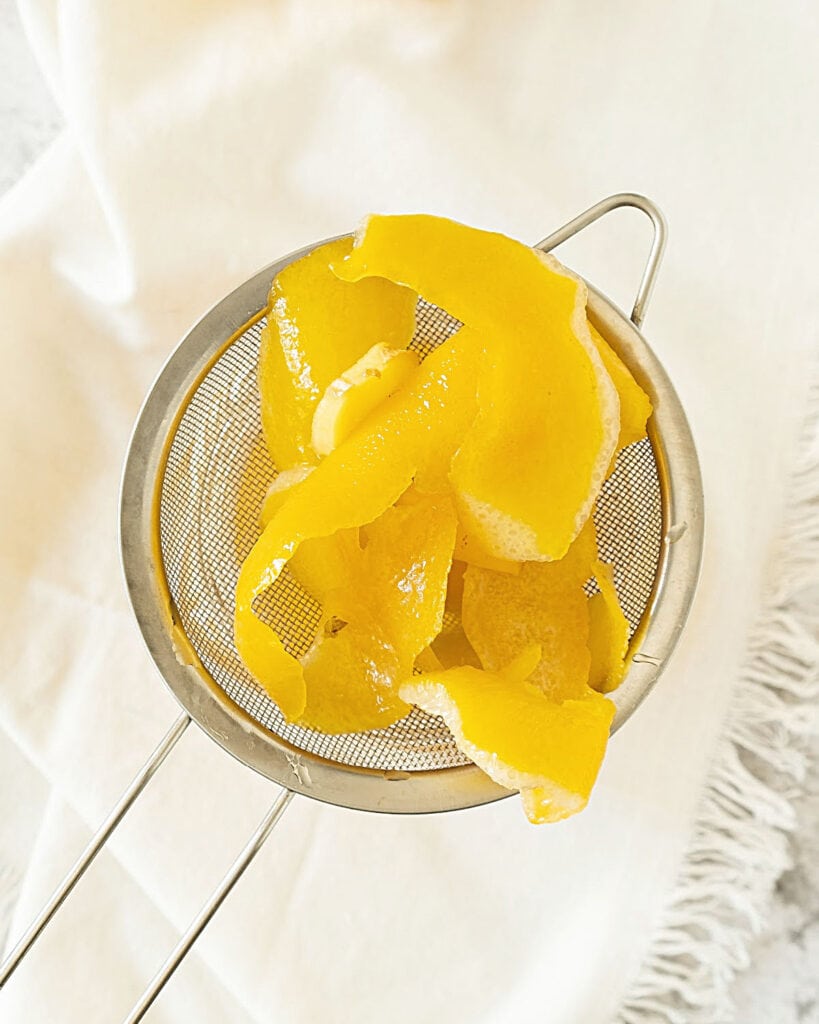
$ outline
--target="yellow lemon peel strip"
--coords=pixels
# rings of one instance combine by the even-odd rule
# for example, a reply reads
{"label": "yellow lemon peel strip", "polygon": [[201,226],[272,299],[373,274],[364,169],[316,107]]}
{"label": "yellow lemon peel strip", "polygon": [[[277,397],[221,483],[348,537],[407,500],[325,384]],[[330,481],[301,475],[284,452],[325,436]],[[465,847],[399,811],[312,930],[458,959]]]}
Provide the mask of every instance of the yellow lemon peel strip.
{"label": "yellow lemon peel strip", "polygon": [[[320,602],[323,595],[341,586],[346,578],[351,548],[358,549],[358,528],[348,530],[340,530],[326,537],[320,537],[305,541],[297,549],[288,564],[291,573],[306,592]],[[278,474],[269,487],[261,509],[260,522],[263,530],[288,498],[292,488],[306,478],[315,467],[308,464],[298,464]]]}
{"label": "yellow lemon peel strip", "polygon": [[263,431],[271,456],[279,471],[300,463],[313,463],[317,460],[310,443],[314,410],[326,388],[377,342],[393,348],[405,348],[414,334],[416,294],[385,280],[371,280],[353,285],[339,280],[330,270],[330,263],[347,255],[353,246],[350,237],[326,243],[282,270],[274,279],[270,290],[267,326],[263,329],[258,373]]}
{"label": "yellow lemon peel strip", "polygon": [[407,349],[396,350],[381,342],[367,351],[354,365],[346,370],[327,387],[313,413],[311,445],[318,456],[326,456],[354,431],[379,404],[406,383],[419,363],[418,354]]}
{"label": "yellow lemon peel strip", "polygon": [[[468,640],[462,626],[440,634],[432,642],[429,649],[437,660],[438,664],[432,667],[439,669],[446,669],[456,667],[471,666],[477,668],[481,668],[480,660]],[[429,667],[419,663],[418,668],[424,671],[429,671]]]}
{"label": "yellow lemon peel strip", "polygon": [[367,544],[364,550],[363,588],[354,577],[351,583],[363,597],[397,650],[405,674],[410,675],[416,657],[440,632],[444,613],[448,574],[451,566],[456,524],[455,509],[448,496],[430,496],[414,505],[390,508],[367,531]]}
{"label": "yellow lemon peel strip", "polygon": [[629,640],[629,624],[621,608],[614,582],[612,566],[598,561],[592,568],[600,591],[589,599],[588,607],[589,619],[589,645],[591,657],[589,685],[600,693],[609,693],[619,686],[625,674],[625,661]]}
{"label": "yellow lemon peel strip", "polygon": [[367,618],[349,622],[331,617],[324,621],[317,640],[304,657],[303,664],[306,697],[305,709],[297,720],[298,724],[332,734],[385,727],[405,716],[411,708],[398,697],[397,687],[400,676],[399,660],[394,649],[377,624]]}
{"label": "yellow lemon peel strip", "polygon": [[365,221],[350,255],[333,266],[342,279],[355,282],[374,275],[405,285],[459,319],[484,343],[485,357],[480,379],[478,415],[453,460],[451,476],[464,525],[490,554],[511,561],[556,559],[562,557],[588,517],[614,453],[619,427],[618,397],[588,332],[585,310],[586,286],[552,259],[506,237],[428,215],[372,216]]}
{"label": "yellow lemon peel strip", "polygon": [[[589,321],[588,326],[591,338],[610,377],[618,393],[620,404],[620,428],[617,443],[617,453],[646,436],[647,421],[652,411],[651,403],[647,395],[637,383],[624,363],[593,325]],[[613,469],[614,459],[610,468]]]}
{"label": "yellow lemon peel strip", "polygon": [[525,812],[532,822],[557,821],[581,810],[587,802],[605,752],[614,709],[613,703],[590,690],[584,699],[556,703],[522,677],[540,657],[537,648],[523,652],[519,660],[500,673],[465,667],[418,675],[399,688],[401,698],[443,718],[461,750],[500,785],[523,792]]}

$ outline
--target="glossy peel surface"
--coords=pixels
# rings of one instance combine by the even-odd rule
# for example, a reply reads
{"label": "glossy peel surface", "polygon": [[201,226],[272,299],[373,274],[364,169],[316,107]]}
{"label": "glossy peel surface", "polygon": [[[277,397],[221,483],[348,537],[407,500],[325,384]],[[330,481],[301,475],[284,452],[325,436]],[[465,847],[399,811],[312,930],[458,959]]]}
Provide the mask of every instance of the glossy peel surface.
{"label": "glossy peel surface", "polygon": [[253,600],[278,579],[285,565],[303,542],[372,522],[396,502],[417,475],[438,475],[453,455],[444,442],[456,433],[450,429],[452,420],[472,415],[477,364],[474,351],[467,346],[459,347],[457,334],[434,351],[421,365],[409,385],[387,401],[367,419],[367,423],[317,465],[312,473],[291,489],[287,500],[272,518],[242,566],[236,592],[235,641],[242,660],[291,721],[301,717],[307,698],[300,661],[287,653],[277,633],[253,614]]}
{"label": "glossy peel surface", "polygon": [[551,258],[505,236],[470,228],[442,218],[418,215],[367,218],[350,255],[333,267],[348,282],[377,277],[405,285],[459,319],[480,340],[484,353],[479,382],[477,418],[459,447],[450,472],[463,524],[490,555],[512,561],[560,559],[589,515],[614,453],[619,426],[617,393],[589,335],[585,313],[586,286]]}
{"label": "glossy peel surface", "polygon": [[263,332],[258,374],[263,432],[272,460],[280,471],[299,463],[317,461],[311,443],[314,410],[328,386],[378,342],[397,349],[405,348],[414,333],[416,294],[385,280],[371,280],[354,285],[339,280],[329,267],[332,262],[345,257],[353,245],[348,237],[324,244],[278,273],[271,286],[267,324]]}
{"label": "glossy peel surface", "polygon": [[526,814],[535,824],[558,820],[580,811],[586,804],[603,759],[615,706],[591,690],[586,698],[555,703],[540,688],[525,680],[527,663],[498,672],[462,667],[418,676],[400,688],[400,696],[443,718],[460,746],[476,764],[501,785],[521,791]]}

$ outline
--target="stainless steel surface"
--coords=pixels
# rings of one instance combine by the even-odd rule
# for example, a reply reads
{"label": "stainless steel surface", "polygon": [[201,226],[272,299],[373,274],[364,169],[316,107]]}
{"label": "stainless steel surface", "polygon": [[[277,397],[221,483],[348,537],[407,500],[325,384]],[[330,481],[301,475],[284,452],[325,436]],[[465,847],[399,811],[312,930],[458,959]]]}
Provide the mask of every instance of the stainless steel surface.
{"label": "stainless steel surface", "polygon": [[0,989],[5,984],[73,889],[142,791],[181,737],[190,722],[190,716],[184,712],[178,718],[132,781],[105,821],[98,830],[41,912],[12,950],[0,968]]}
{"label": "stainless steel surface", "polygon": [[[440,721],[418,711],[389,729],[332,737],[285,723],[275,704],[243,668],[232,643],[232,596],[241,561],[255,538],[259,502],[274,471],[262,446],[255,369],[263,312],[271,278],[312,246],[269,266],[216,306],[188,335],[163,369],[139,416],[124,477],[122,497],[123,562],[133,605],[148,646],[167,684],[200,725],[229,752],[264,775],[305,795],[353,808],[406,813],[443,811],[487,802],[509,794],[463,758]],[[647,439],[624,452],[598,503],[595,514],[604,556],[615,563],[615,580],[632,628],[632,664],[626,681],[615,696],[618,729],[659,677],[679,634],[696,584],[702,538],[702,497],[696,456],[684,413],[665,373],[634,324],[591,287],[588,313],[651,396],[655,410]],[[309,642],[317,608],[286,573],[261,606],[294,653]],[[654,218],[656,235],[638,296],[636,316],[643,316],[664,246],[663,220],[646,199],[624,194],[598,204],[542,243],[548,247],[558,244],[611,209],[634,204]],[[441,311],[421,302],[415,347],[428,352],[458,325]]]}
{"label": "stainless steel surface", "polygon": [[191,924],[174,949],[152,980],[139,1000],[125,1020],[123,1024],[138,1024],[144,1016],[199,936],[254,858],[280,819],[295,794],[285,789],[279,796],[227,873],[223,880]]}

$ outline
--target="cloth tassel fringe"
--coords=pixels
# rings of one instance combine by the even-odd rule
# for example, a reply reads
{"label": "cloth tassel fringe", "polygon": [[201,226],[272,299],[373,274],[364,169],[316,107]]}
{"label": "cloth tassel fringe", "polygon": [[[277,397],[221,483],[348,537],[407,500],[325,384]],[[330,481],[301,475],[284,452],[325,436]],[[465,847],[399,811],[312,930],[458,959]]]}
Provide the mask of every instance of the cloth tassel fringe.
{"label": "cloth tassel fringe", "polygon": [[745,665],[736,684],[726,724],[671,903],[650,946],[649,953],[620,1010],[617,1024],[723,1024],[735,1018],[730,986],[736,974],[748,966],[750,943],[763,927],[773,888],[781,874],[790,867],[789,836],[796,824],[794,801],[800,794],[808,763],[810,737],[819,733],[819,489],[819,379],[811,387],[782,536],[773,560],[776,578],[764,602],[749,642]]}

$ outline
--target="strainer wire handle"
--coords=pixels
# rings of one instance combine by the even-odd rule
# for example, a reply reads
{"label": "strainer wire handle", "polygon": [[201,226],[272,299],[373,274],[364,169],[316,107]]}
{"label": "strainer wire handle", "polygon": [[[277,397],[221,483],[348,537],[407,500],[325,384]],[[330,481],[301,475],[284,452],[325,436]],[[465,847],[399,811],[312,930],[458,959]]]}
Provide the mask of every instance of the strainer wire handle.
{"label": "strainer wire handle", "polygon": [[138,1024],[142,1019],[195,942],[258,852],[276,825],[295,794],[291,790],[284,789],[260,823],[258,827],[223,879],[152,980],[123,1024]]}
{"label": "strainer wire handle", "polygon": [[79,881],[114,831],[185,731],[191,720],[187,714],[182,714],[174,723],[129,785],[107,818],[99,828],[71,869],[57,888],[38,916],[14,947],[0,967],[0,989],[6,983]]}
{"label": "strainer wire handle", "polygon": [[631,320],[638,329],[642,325],[653,290],[664,252],[667,238],[667,228],[664,216],[657,206],[648,198],[636,193],[618,193],[600,201],[534,246],[547,253],[613,210],[625,207],[631,207],[640,210],[650,218],[654,230],[652,244],[631,314]]}

